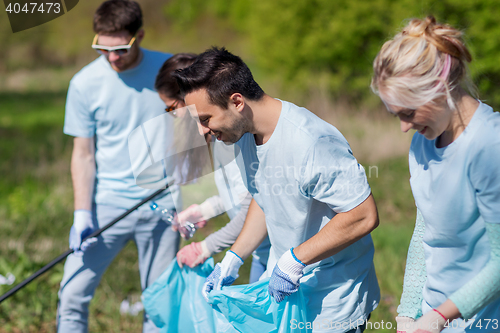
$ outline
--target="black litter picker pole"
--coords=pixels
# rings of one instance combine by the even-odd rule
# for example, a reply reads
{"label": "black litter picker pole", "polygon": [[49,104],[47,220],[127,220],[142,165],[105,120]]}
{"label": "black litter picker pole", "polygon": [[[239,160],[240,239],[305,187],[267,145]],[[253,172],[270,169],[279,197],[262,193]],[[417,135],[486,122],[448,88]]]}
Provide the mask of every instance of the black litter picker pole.
{"label": "black litter picker pole", "polygon": [[[70,249],[63,253],[32,275],[17,285],[6,293],[0,297],[0,303],[1,303],[38,277],[66,258],[69,255],[75,251]],[[168,189],[171,184],[167,184],[166,187],[158,190],[149,196],[145,198],[140,202],[119,216],[103,227],[95,231],[91,234],[83,239],[82,242],[87,239],[99,236],[103,232],[127,216],[138,208],[158,195],[164,191]]]}

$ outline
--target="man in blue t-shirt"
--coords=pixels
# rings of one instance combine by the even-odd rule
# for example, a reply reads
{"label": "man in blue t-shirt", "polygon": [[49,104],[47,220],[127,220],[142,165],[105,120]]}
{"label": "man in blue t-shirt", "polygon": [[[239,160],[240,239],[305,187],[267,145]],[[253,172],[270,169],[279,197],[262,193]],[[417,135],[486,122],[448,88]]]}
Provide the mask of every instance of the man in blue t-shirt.
{"label": "man in blue t-shirt", "polygon": [[[135,242],[138,250],[141,287],[146,288],[160,275],[175,256],[179,243],[179,235],[157,217],[147,203],[96,238],[82,243],[82,239],[98,228],[102,227],[153,192],[136,185],[129,156],[128,139],[129,133],[145,122],[164,113],[164,105],[154,88],[155,77],[160,67],[172,55],[139,48],[144,35],[141,8],[135,1],[111,0],[101,4],[94,15],[94,30],[96,34],[92,46],[101,56],[78,72],[71,81],[67,97],[64,133],[75,137],[71,165],[74,194],[74,220],[69,239],[70,247],[76,251],[67,258],[60,290],[57,323],[59,332],[88,332],[88,306],[102,275],[113,259],[130,240]],[[174,209],[181,206],[179,189],[174,186],[154,200],[167,208]],[[157,332],[157,328],[145,318],[143,332]],[[168,118],[166,126],[173,128],[173,119]]]}
{"label": "man in blue t-shirt", "polygon": [[271,247],[265,277],[269,277],[269,293],[278,303],[301,287],[307,303],[307,322],[302,325],[313,328],[313,332],[359,333],[364,330],[364,323],[378,304],[380,295],[373,263],[374,248],[370,233],[378,224],[378,214],[364,170],[355,159],[347,142],[339,131],[307,110],[288,102],[275,99],[265,94],[254,80],[250,71],[240,58],[223,49],[213,48],[200,55],[190,67],[174,73],[192,116],[198,119],[201,132],[208,133],[227,143],[236,143],[241,149],[242,159],[238,160],[243,180],[252,197],[243,229],[233,246],[207,279],[203,289],[204,296],[209,300],[211,291],[233,283],[238,276],[239,267],[265,237],[269,236]]}

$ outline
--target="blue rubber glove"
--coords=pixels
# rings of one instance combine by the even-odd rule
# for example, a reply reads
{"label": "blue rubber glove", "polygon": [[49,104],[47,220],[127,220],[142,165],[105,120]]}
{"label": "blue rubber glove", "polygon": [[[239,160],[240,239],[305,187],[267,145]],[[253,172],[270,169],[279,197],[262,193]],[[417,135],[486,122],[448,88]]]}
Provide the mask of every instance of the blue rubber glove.
{"label": "blue rubber glove", "polygon": [[293,253],[293,248],[284,253],[279,260],[274,268],[271,276],[269,282],[268,290],[270,295],[279,303],[287,296],[297,291],[299,287],[299,280],[303,275],[303,269],[307,266],[297,259]]}
{"label": "blue rubber glove", "polygon": [[222,286],[226,286],[230,285],[239,277],[238,273],[239,267],[243,264],[243,260],[235,253],[232,251],[228,251],[225,256],[221,262],[217,264],[212,272],[207,278],[204,284],[202,289],[202,293],[206,301],[208,302],[208,294],[213,290],[221,290]]}
{"label": "blue rubber glove", "polygon": [[93,246],[97,242],[97,238],[94,237],[86,240],[82,243],[82,239],[83,239],[89,235],[94,231],[91,212],[87,210],[76,210],[74,213],[74,221],[70,231],[69,240],[69,247],[74,250],[74,255],[82,256],[84,251]]}

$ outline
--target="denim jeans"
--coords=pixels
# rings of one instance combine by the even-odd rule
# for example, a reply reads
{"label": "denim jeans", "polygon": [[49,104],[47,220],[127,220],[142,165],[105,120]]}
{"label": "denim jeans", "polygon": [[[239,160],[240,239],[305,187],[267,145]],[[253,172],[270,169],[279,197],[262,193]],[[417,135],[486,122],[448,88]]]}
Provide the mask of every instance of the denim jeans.
{"label": "denim jeans", "polygon": [[[66,260],[64,268],[64,274],[59,292],[59,302],[57,318],[58,332],[65,333],[82,333],[88,331],[88,307],[103,274],[112,261],[129,241],[133,241],[137,246],[141,286],[143,290],[149,285],[153,283],[166,268],[175,256],[179,246],[179,234],[173,231],[149,209],[142,209],[133,212],[100,235],[96,245],[86,250],[82,256],[70,255]],[[95,227],[102,227],[127,210],[103,205],[97,205]],[[144,317],[143,333],[155,333],[160,331],[154,324]]]}
{"label": "denim jeans", "polygon": [[249,283],[253,283],[258,281],[261,276],[265,271],[266,270],[266,266],[260,262],[261,261],[254,257],[252,257],[251,270],[250,269]]}

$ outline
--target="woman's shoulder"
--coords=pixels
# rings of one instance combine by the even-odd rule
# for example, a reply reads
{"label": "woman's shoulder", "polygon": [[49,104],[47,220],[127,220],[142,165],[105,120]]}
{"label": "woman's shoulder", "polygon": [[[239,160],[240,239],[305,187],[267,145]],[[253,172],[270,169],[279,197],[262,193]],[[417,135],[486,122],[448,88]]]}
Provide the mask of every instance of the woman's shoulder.
{"label": "woman's shoulder", "polygon": [[478,120],[476,125],[476,129],[473,134],[471,141],[474,147],[477,151],[485,149],[487,150],[492,149],[498,149],[496,146],[500,145],[500,113],[494,111],[492,107],[482,103],[481,104],[476,112],[478,112]]}

